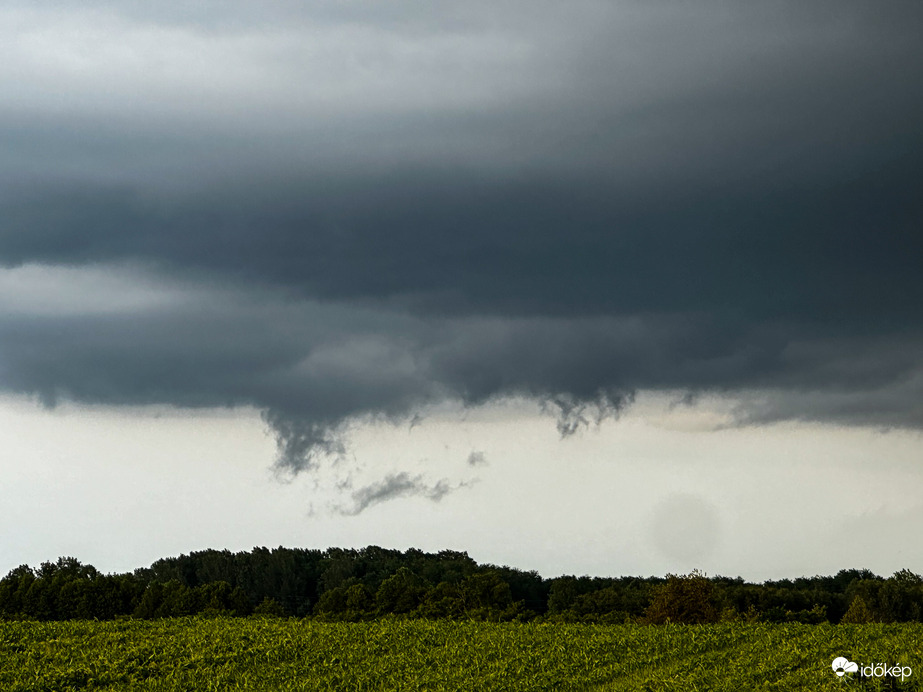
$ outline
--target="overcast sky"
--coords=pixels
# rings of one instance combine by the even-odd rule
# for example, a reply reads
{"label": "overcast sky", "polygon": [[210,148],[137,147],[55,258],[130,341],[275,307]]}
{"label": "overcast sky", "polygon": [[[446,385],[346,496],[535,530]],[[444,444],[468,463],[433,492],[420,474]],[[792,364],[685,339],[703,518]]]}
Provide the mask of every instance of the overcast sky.
{"label": "overcast sky", "polygon": [[552,573],[661,573],[699,568],[761,579],[858,567],[923,572],[922,503],[912,491],[923,481],[923,53],[919,2],[465,2],[178,2],[35,0],[3,3],[0,20],[0,571],[69,553],[106,571],[135,568],[167,555],[210,547],[369,545],[468,550],[472,557]]}

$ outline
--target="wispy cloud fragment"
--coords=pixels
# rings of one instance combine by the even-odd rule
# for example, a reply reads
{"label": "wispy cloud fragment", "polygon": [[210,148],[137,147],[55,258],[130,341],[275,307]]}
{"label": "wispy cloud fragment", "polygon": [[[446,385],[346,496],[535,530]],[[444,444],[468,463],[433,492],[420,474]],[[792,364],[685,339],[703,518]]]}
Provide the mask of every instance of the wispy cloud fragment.
{"label": "wispy cloud fragment", "polygon": [[479,466],[486,465],[488,462],[484,451],[472,450],[467,459],[467,464],[470,466]]}
{"label": "wispy cloud fragment", "polygon": [[448,494],[463,487],[467,487],[471,482],[463,482],[453,485],[446,479],[441,479],[434,483],[428,483],[422,475],[412,475],[406,472],[400,472],[388,475],[381,480],[366,485],[354,491],[351,496],[352,503],[350,506],[336,508],[340,514],[354,516],[373,506],[400,498],[413,497],[421,497],[438,503]]}

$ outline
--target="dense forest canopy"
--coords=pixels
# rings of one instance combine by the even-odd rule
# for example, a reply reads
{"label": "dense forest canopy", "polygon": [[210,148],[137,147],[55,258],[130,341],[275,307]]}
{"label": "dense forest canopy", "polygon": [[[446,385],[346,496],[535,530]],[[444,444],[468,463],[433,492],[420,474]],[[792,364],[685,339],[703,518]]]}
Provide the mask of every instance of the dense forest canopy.
{"label": "dense forest canopy", "polygon": [[562,576],[545,580],[537,572],[476,562],[464,552],[445,550],[433,554],[414,549],[403,551],[371,546],[360,549],[255,548],[248,552],[208,550],[158,560],[149,567],[122,574],[104,574],[70,556],[34,568],[24,565],[11,570],[0,582],[0,618],[51,620],[77,619],[156,618],[196,615],[313,617],[318,619],[355,621],[386,617],[469,619],[500,621],[544,620],[577,622],[700,623],[734,620],[773,622],[899,622],[923,620],[923,577],[905,569],[885,579],[867,570],[845,569],[834,575],[749,583],[740,578],[709,577],[699,572],[663,577],[616,577]]}

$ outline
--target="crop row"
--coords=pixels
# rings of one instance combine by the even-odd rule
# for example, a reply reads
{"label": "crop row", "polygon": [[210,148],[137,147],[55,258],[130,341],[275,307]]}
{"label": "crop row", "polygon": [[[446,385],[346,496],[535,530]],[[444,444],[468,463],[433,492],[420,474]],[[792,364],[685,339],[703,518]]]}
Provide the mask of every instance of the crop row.
{"label": "crop row", "polygon": [[111,690],[599,690],[768,690],[919,689],[912,674],[904,680],[873,679],[861,684],[856,673],[837,678],[830,664],[839,655],[861,664],[899,663],[923,674],[923,624],[823,626],[732,623],[689,626],[592,625],[553,623],[502,623],[394,620],[360,623],[327,623],[288,619],[183,618],[156,621],[72,622],[0,622],[0,689],[16,692],[55,692],[78,689]]}

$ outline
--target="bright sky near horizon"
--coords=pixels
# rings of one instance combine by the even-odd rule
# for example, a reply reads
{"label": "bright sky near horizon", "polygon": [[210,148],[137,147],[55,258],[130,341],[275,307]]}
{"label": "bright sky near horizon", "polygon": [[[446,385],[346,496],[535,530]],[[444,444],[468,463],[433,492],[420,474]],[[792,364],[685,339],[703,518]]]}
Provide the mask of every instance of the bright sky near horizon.
{"label": "bright sky near horizon", "polygon": [[921,477],[923,466],[923,80],[923,4],[906,0],[694,2],[484,0],[422,4],[400,0],[242,1],[12,0],[0,12],[0,570],[70,554],[105,571],[129,570],[165,556],[206,548],[366,546],[467,550],[475,559],[555,573],[658,574],[698,569],[756,579],[822,573],[852,567],[923,572]]}
{"label": "bright sky near horizon", "polygon": [[[917,536],[923,511],[920,495],[920,433],[786,423],[751,429],[716,429],[723,421],[718,407],[672,408],[665,397],[647,397],[621,419],[561,440],[550,419],[521,400],[466,413],[440,411],[414,425],[371,424],[354,430],[351,455],[341,472],[285,479],[270,471],[275,447],[256,411],[211,410],[193,416],[170,410],[41,409],[34,402],[7,399],[0,408],[0,434],[5,442],[3,500],[0,506],[0,571],[69,554],[109,572],[129,571],[163,557],[209,548],[245,550],[258,546],[421,548],[466,550],[478,561],[538,570],[541,574],[659,575],[696,569],[755,580],[832,573],[844,568],[865,567],[884,575],[922,564],[923,548]],[[445,495],[425,497],[382,496],[357,513],[356,496],[336,487],[349,477],[353,489],[376,481],[381,473],[408,474],[431,487],[445,483]]]}

